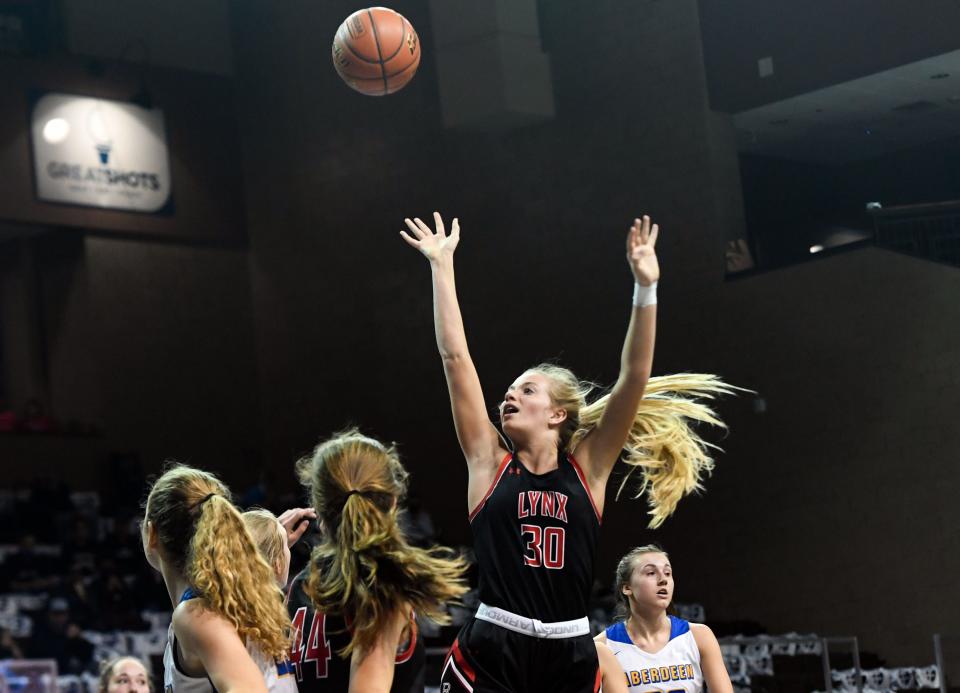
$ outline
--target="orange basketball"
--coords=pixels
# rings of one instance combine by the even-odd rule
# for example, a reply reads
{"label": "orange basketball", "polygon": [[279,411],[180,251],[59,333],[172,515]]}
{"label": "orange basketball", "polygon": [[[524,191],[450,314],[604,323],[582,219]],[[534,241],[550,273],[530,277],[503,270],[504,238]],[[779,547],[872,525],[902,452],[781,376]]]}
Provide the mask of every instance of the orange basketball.
{"label": "orange basketball", "polygon": [[393,93],[404,87],[413,78],[419,64],[421,55],[418,35],[411,24],[401,15],[393,10],[381,7],[373,7],[352,13],[343,23],[335,34],[332,47],[333,63],[340,77],[352,88],[366,95],[378,96]]}

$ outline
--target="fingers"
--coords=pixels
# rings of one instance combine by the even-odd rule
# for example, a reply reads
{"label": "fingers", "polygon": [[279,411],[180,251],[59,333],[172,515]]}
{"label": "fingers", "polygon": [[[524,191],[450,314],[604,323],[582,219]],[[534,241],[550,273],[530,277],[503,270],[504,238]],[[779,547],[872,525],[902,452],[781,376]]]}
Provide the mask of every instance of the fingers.
{"label": "fingers", "polygon": [[405,231],[401,230],[400,234],[405,241],[411,246],[415,248],[419,249],[420,245],[420,241],[416,240],[406,233]]}
{"label": "fingers", "polygon": [[295,525],[304,519],[316,519],[316,511],[312,508],[293,508],[287,510],[278,517],[278,521],[285,527]]}
{"label": "fingers", "polygon": [[[407,226],[413,234],[416,239],[421,240],[427,235],[420,226],[423,223],[418,219],[415,221],[419,223],[415,223],[409,218],[405,218],[404,221]],[[429,229],[427,229],[427,233],[429,233]]]}
{"label": "fingers", "polygon": [[287,532],[287,536],[288,548],[294,546],[302,537],[309,527],[309,521],[304,520],[294,529]]}
{"label": "fingers", "polygon": [[419,218],[414,218],[414,221],[422,234],[421,239],[427,237],[435,235],[432,229],[424,222]]}
{"label": "fingers", "polygon": [[421,249],[422,243],[430,239],[459,238],[459,219],[454,217],[449,236],[446,231],[443,220],[439,212],[433,212],[435,231],[418,217],[403,219],[410,233],[403,230],[400,231],[402,237],[411,246]]}
{"label": "fingers", "polygon": [[643,217],[634,219],[633,225],[631,227],[627,242],[628,252],[632,253],[638,248],[642,246],[647,246],[654,249],[659,233],[659,225],[651,222],[651,218],[647,215],[643,215]]}
{"label": "fingers", "polygon": [[309,521],[316,518],[316,512],[311,508],[294,508],[286,511],[279,516],[278,520],[285,530],[287,534],[288,546],[293,546],[302,536],[309,527]]}

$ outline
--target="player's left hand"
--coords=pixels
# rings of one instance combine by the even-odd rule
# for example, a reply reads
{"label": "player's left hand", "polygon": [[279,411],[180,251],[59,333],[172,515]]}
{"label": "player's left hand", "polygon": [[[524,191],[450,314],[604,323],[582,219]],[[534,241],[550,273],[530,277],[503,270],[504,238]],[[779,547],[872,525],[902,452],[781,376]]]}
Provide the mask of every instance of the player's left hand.
{"label": "player's left hand", "polygon": [[627,258],[636,281],[642,286],[650,286],[660,278],[660,271],[655,251],[655,246],[659,232],[658,224],[652,224],[649,216],[645,215],[640,219],[635,219],[630,229],[627,239]]}
{"label": "player's left hand", "polygon": [[294,508],[287,510],[278,517],[278,520],[285,530],[287,534],[288,547],[292,547],[301,538],[308,528],[311,521],[316,519],[316,512],[311,508]]}

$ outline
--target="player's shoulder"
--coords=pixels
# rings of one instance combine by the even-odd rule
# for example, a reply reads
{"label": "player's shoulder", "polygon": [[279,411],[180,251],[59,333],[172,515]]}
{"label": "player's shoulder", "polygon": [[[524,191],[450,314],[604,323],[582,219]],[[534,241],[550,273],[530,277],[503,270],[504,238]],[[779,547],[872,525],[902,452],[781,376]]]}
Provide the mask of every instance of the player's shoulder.
{"label": "player's shoulder", "polygon": [[174,610],[171,620],[175,636],[182,644],[184,652],[207,648],[210,644],[226,639],[239,641],[239,636],[233,624],[224,616],[214,611],[203,598],[194,598],[180,603]]}
{"label": "player's shoulder", "polygon": [[705,624],[699,623],[690,623],[690,632],[700,649],[706,645],[718,645],[717,639],[711,628]]}
{"label": "player's shoulder", "polygon": [[601,634],[604,640],[598,642],[603,642],[609,645],[612,643],[618,643],[622,645],[633,645],[632,641],[626,629],[625,621],[620,620],[608,626]]}
{"label": "player's shoulder", "polygon": [[184,599],[176,605],[172,614],[171,621],[176,631],[193,628],[208,619],[213,614],[204,598],[198,596],[187,599]]}

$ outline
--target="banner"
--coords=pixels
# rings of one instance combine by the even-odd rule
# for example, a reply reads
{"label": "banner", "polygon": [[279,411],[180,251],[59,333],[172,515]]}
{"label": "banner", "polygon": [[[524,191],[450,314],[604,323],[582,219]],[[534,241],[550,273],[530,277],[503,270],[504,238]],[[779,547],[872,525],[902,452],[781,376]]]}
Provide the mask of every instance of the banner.
{"label": "banner", "polygon": [[162,212],[171,200],[170,168],[162,112],[156,109],[148,110],[130,103],[52,93],[41,96],[34,104],[31,116],[33,154],[37,198],[44,201],[150,213]]}

